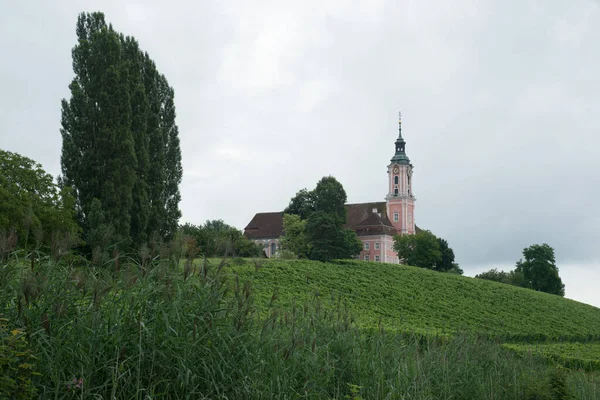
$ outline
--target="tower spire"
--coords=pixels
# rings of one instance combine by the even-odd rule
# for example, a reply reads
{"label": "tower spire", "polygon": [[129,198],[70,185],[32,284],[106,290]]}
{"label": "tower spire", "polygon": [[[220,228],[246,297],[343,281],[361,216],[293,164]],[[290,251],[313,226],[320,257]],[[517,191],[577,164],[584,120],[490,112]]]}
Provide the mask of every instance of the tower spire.
{"label": "tower spire", "polygon": [[408,157],[405,152],[406,143],[402,136],[402,126],[401,111],[399,111],[398,117],[399,131],[399,135],[395,143],[395,153],[390,162],[395,163],[401,164],[410,165],[410,161]]}
{"label": "tower spire", "polygon": [[399,139],[402,139],[402,124],[401,111],[399,111],[398,114],[399,133]]}

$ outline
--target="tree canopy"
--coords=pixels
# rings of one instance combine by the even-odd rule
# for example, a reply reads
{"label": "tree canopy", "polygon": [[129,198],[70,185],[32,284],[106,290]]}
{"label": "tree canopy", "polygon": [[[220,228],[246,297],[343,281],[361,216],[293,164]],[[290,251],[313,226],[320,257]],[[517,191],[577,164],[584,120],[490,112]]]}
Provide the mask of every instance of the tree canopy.
{"label": "tree canopy", "polygon": [[310,250],[306,235],[306,220],[303,220],[300,215],[292,214],[284,214],[283,219],[283,227],[284,233],[281,241],[281,245],[284,252],[292,254],[299,258],[308,258]]}
{"label": "tree canopy", "polygon": [[143,245],[154,234],[163,239],[170,238],[177,229],[180,212],[178,207],[180,199],[179,186],[182,176],[181,157],[173,89],[159,72],[149,55],[141,50],[136,40],[119,33],[106,23],[103,13],[80,13],[76,27],[77,43],[72,52],[75,76],[70,85],[71,99],[62,101],[61,135],[63,140],[61,162],[64,183],[72,188],[76,203],[78,221],[83,229],[85,239],[91,248],[100,245],[100,238],[106,238],[122,247]]}
{"label": "tree canopy", "polygon": [[475,274],[475,278],[489,280],[521,287],[524,285],[524,277],[522,272],[518,272],[514,270],[508,272],[500,270],[494,268],[490,270],[476,275]]}
{"label": "tree canopy", "polygon": [[558,268],[555,263],[554,249],[547,244],[538,245],[536,244],[528,247],[523,250],[524,260],[517,261],[515,271],[522,273],[524,278],[524,286],[532,289],[563,296],[565,287],[558,273]]}
{"label": "tree canopy", "polygon": [[429,269],[435,269],[436,265],[442,261],[442,254],[440,250],[440,244],[436,236],[427,230],[423,230],[413,235],[398,235],[394,237],[394,249],[404,264]]}
{"label": "tree canopy", "polygon": [[427,230],[422,230],[412,235],[398,235],[394,237],[394,249],[397,253],[402,263],[413,266],[462,275],[463,271],[455,261],[455,256],[453,251],[446,240],[435,236],[434,234]]}
{"label": "tree canopy", "polygon": [[495,268],[474,276],[477,278],[490,280],[559,295],[564,297],[565,287],[558,273],[558,268],[555,263],[554,249],[547,244],[540,245],[536,244],[528,247],[523,250],[523,255],[525,260],[521,259],[517,261],[515,269],[509,272],[499,271]]}
{"label": "tree canopy", "polygon": [[79,229],[74,219],[74,200],[68,189],[61,190],[53,180],[52,176],[45,171],[40,164],[33,160],[16,153],[0,150],[0,228],[3,232],[4,240],[10,231],[14,232],[15,245],[25,248],[35,245],[49,245],[58,240],[58,235],[73,235],[73,240],[77,241]]}
{"label": "tree canopy", "polygon": [[[300,257],[307,257],[314,260],[327,261],[333,259],[350,258],[360,252],[362,244],[354,231],[343,227],[346,222],[346,211],[345,206],[347,195],[341,183],[331,176],[326,176],[321,179],[313,190],[302,189],[292,198],[288,206],[284,211],[284,236],[283,243],[288,245],[287,249]],[[298,216],[294,218],[285,214]]]}
{"label": "tree canopy", "polygon": [[246,238],[240,230],[227,224],[222,220],[210,220],[202,225],[195,225],[187,223],[181,227],[182,233],[194,239],[199,249],[199,254],[209,257],[223,256],[240,257],[255,257],[261,254],[262,248]]}

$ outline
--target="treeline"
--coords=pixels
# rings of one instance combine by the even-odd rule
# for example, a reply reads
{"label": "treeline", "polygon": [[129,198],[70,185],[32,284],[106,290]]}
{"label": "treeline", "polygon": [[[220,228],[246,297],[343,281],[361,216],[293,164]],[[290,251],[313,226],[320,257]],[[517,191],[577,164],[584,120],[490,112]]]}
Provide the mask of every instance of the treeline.
{"label": "treeline", "polygon": [[489,280],[558,295],[563,297],[565,293],[565,286],[559,275],[559,270],[556,264],[554,249],[546,243],[540,245],[536,244],[528,247],[523,250],[523,259],[517,260],[515,269],[507,272],[494,268],[475,276],[475,278]]}
{"label": "treeline", "polygon": [[181,155],[178,128],[175,121],[174,91],[148,54],[141,50],[135,38],[121,34],[106,23],[103,13],[80,13],[76,25],[77,43],[72,51],[74,77],[70,85],[71,99],[62,101],[62,123],[61,187],[69,187],[75,200],[76,217],[89,250],[94,251],[111,244],[120,249],[139,248],[149,241],[169,240],[178,229],[180,193],[178,188],[182,178]]}
{"label": "treeline", "polygon": [[79,238],[81,230],[74,218],[75,212],[74,204],[75,200],[68,189],[62,189],[54,182],[53,177],[44,170],[41,165],[33,160],[16,153],[0,150],[0,260],[4,260],[8,253],[17,248],[26,249],[40,249],[44,247],[50,252],[55,255],[81,243]]}
{"label": "treeline", "polygon": [[227,224],[221,220],[211,220],[202,225],[195,225],[188,223],[181,226],[181,231],[185,238],[188,247],[195,248],[197,255],[201,255],[207,257],[257,257],[263,255],[263,247],[246,238],[240,230]]}

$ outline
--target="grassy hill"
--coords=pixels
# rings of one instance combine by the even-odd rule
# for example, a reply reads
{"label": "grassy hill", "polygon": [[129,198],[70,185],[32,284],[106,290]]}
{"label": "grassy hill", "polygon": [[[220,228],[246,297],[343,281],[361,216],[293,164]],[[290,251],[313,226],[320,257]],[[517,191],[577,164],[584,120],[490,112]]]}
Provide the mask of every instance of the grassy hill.
{"label": "grassy hill", "polygon": [[600,339],[600,309],[558,296],[489,281],[449,274],[444,274],[419,268],[361,261],[346,261],[327,264],[302,260],[267,260],[257,269],[255,263],[248,261],[232,265],[232,272],[239,275],[239,279],[251,281],[256,302],[263,310],[270,302],[275,291],[280,307],[289,308],[293,303],[300,305],[317,297],[325,304],[342,300],[358,326],[366,328],[376,327],[382,324],[388,329],[433,334],[444,334],[465,331],[484,333],[494,336],[500,336],[507,341],[587,341]]}
{"label": "grassy hill", "polygon": [[[395,265],[351,261],[326,264],[305,261],[263,260],[232,260],[231,265],[181,264],[177,258],[156,259],[147,264],[111,261],[99,267],[82,263],[54,262],[48,257],[25,263],[16,253],[0,265],[0,377],[0,398],[167,398],[234,399],[274,398],[341,399],[558,399],[555,394],[564,392],[578,399],[596,399],[600,389],[600,375],[595,357],[600,349],[595,328],[600,326],[600,309],[561,298],[489,282]],[[481,336],[453,332],[480,332],[501,338],[500,343]],[[569,367],[557,369],[555,361]]]}

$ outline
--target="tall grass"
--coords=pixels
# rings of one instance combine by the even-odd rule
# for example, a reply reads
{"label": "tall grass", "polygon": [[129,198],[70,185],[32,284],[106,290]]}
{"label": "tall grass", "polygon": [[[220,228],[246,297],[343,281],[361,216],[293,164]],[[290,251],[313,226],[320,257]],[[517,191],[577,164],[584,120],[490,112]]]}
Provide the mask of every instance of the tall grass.
{"label": "tall grass", "polygon": [[572,394],[581,399],[593,399],[599,392],[597,376],[578,372],[557,375],[556,368],[532,356],[514,354],[489,341],[464,334],[448,339],[437,339],[379,330],[366,331],[356,328],[342,298],[324,302],[315,296],[311,301],[280,309],[275,291],[266,313],[256,313],[251,284],[225,273],[228,263],[187,263],[183,270],[176,259],[157,259],[141,264],[123,259],[100,267],[70,265],[42,257],[34,264],[10,257],[0,268],[0,303],[2,316],[8,320],[9,329],[21,328],[36,359],[33,379],[39,398],[110,398],[143,399],[149,398],[230,399],[292,398],[419,399],[549,399]]}

